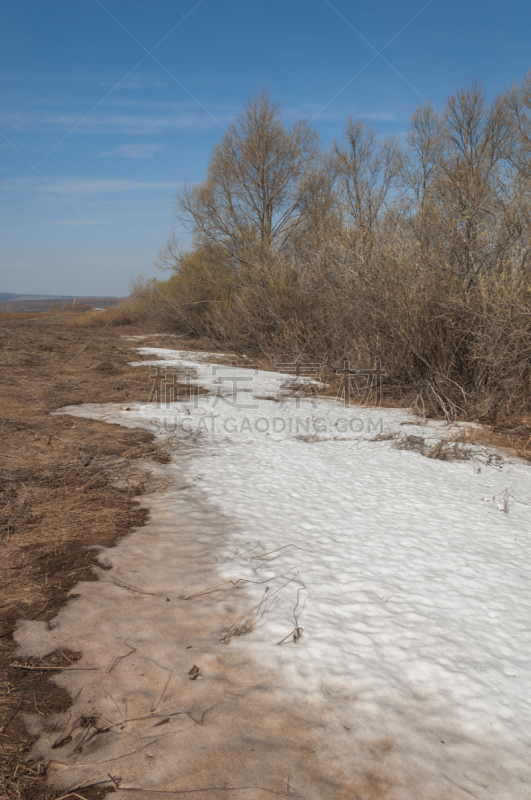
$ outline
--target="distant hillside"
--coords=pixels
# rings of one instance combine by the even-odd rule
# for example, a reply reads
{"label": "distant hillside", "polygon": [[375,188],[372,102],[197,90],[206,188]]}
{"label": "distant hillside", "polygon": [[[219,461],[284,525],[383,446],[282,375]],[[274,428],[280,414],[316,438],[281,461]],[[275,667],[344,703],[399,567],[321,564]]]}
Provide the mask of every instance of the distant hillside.
{"label": "distant hillside", "polygon": [[74,305],[77,303],[89,305],[95,308],[106,308],[114,305],[127,298],[111,297],[81,296],[76,297],[68,296],[24,295],[15,295],[7,293],[0,293],[0,313],[5,312],[43,312],[51,310],[58,305],[61,306],[65,304]]}
{"label": "distant hillside", "polygon": [[0,302],[11,301],[23,300],[36,299],[48,299],[52,300],[65,299],[73,299],[73,296],[42,295],[34,294],[27,294],[1,293],[0,291]]}

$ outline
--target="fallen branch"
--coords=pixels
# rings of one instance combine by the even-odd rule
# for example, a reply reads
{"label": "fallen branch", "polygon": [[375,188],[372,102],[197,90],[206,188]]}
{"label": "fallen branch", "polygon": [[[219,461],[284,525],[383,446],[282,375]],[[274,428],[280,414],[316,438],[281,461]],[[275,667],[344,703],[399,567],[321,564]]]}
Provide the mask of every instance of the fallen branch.
{"label": "fallen branch", "polygon": [[247,785],[245,786],[228,787],[224,786],[213,786],[200,788],[179,790],[159,790],[131,787],[120,787],[121,792],[126,791],[145,792],[168,795],[175,795],[196,794],[204,792],[210,792],[214,791],[221,792],[250,791],[248,790],[261,791],[273,795],[283,797],[295,797],[300,798],[304,796],[298,792],[294,792],[289,789],[286,791],[280,791],[260,786]]}

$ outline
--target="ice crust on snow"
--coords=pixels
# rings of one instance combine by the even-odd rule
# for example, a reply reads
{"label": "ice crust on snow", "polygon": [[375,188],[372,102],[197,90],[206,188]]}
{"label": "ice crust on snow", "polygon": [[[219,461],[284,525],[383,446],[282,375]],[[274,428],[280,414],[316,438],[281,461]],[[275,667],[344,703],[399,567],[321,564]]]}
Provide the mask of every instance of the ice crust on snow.
{"label": "ice crust on snow", "polygon": [[[92,416],[130,426],[143,425],[161,436],[173,434],[178,454],[185,451],[185,489],[167,493],[159,502],[158,518],[168,521],[181,510],[205,564],[210,559],[220,582],[234,581],[247,601],[241,609],[213,593],[208,600],[235,621],[224,643],[238,663],[251,662],[278,678],[286,698],[310,715],[325,712],[325,735],[332,738],[347,776],[375,753],[356,742],[388,741],[389,797],[522,799],[531,797],[531,693],[530,466],[518,460],[491,460],[481,448],[473,448],[468,461],[444,462],[396,447],[376,434],[407,432],[435,442],[452,431],[440,423],[423,424],[405,410],[345,407],[333,400],[289,391],[293,376],[208,363],[209,354],[141,347],[157,367],[192,371],[190,379],[211,393],[171,404],[135,403],[126,411],[115,406],[69,407],[68,413]],[[169,665],[176,659],[154,599],[141,594],[128,604],[116,602],[123,591],[87,583],[79,600],[59,614],[52,643],[80,647],[79,610],[91,617],[95,652],[110,646],[112,637],[98,629],[97,620],[114,607],[113,633],[126,631],[130,643],[151,635],[150,647],[164,651],[161,663]],[[172,577],[178,572],[179,546],[168,531],[149,548],[142,528],[108,553],[124,579],[158,595],[172,592]],[[29,625],[19,631],[21,654],[32,654],[44,635]],[[208,588],[206,572],[189,570],[190,594]],[[305,797],[343,797],[340,788],[324,795],[309,788]],[[162,771],[152,787],[168,784],[169,773]],[[380,797],[365,785],[363,797]],[[153,753],[174,745],[159,743]]]}

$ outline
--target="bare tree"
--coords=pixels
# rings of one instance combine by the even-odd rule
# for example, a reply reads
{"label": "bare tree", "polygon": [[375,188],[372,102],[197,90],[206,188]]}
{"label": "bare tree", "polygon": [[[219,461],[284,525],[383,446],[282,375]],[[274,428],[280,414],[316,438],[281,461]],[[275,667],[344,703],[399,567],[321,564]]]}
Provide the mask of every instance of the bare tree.
{"label": "bare tree", "polygon": [[513,87],[507,92],[505,100],[509,113],[509,120],[514,138],[514,146],[511,153],[511,160],[525,180],[531,176],[531,70],[521,83]]}
{"label": "bare tree", "polygon": [[411,118],[411,125],[410,130],[406,132],[407,153],[403,160],[403,170],[402,177],[407,191],[412,195],[413,207],[412,218],[416,225],[417,234],[424,255],[429,245],[428,226],[427,218],[434,205],[434,189],[437,177],[440,173],[439,165],[442,142],[441,118],[430,103],[415,110]]}
{"label": "bare tree", "polygon": [[257,246],[266,250],[272,247],[281,247],[303,220],[306,207],[304,194],[307,189],[306,175],[318,158],[318,138],[314,130],[304,121],[297,122],[289,130],[281,122],[278,104],[271,102],[268,90],[264,90],[256,96],[250,98],[243,112],[229,128],[215,148],[208,167],[206,180],[198,186],[184,189],[176,198],[176,217],[192,232],[199,243],[221,245],[232,256],[240,261],[245,260],[246,254]]}
{"label": "bare tree", "polygon": [[340,226],[340,220],[341,216],[336,189],[337,172],[333,157],[328,154],[316,163],[312,168],[307,170],[301,186],[301,214],[304,218],[302,224],[298,227],[296,238],[299,242],[302,238],[315,244],[334,233]]}
{"label": "bare tree", "polygon": [[389,138],[380,143],[373,128],[365,123],[349,119],[345,129],[346,144],[335,143],[334,148],[340,193],[346,213],[351,219],[355,228],[365,235],[373,230],[391,189],[400,171],[401,158],[397,142],[394,138]]}
{"label": "bare tree", "polygon": [[510,135],[505,104],[499,97],[489,106],[485,103],[484,90],[477,82],[471,88],[461,90],[449,98],[443,117],[443,145],[439,157],[440,175],[437,185],[439,199],[443,206],[447,225],[444,233],[448,238],[452,247],[451,259],[456,270],[470,283],[486,264],[484,244],[488,244],[486,225],[493,225],[503,199],[500,190],[500,168],[510,149]]}

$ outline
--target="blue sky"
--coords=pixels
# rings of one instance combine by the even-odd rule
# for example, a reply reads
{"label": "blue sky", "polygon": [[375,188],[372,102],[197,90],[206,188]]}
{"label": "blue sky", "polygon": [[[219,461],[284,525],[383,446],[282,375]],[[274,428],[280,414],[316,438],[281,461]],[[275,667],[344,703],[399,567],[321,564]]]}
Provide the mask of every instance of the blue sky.
{"label": "blue sky", "polygon": [[157,274],[152,262],[170,232],[173,196],[181,183],[203,180],[211,148],[251,94],[267,83],[288,122],[302,116],[312,119],[325,148],[340,135],[349,115],[372,122],[379,133],[403,133],[413,110],[427,99],[440,108],[449,93],[479,77],[490,97],[518,80],[531,68],[531,4],[510,0],[502,4],[486,0],[364,0],[158,0],[150,4],[140,0],[9,0],[3,4],[0,31],[0,70],[2,98],[0,109],[0,291],[76,295],[126,295],[132,278]]}

